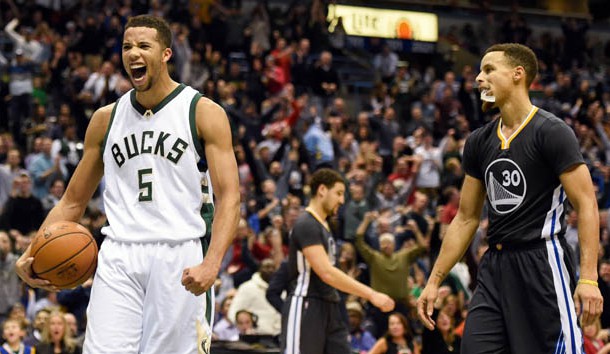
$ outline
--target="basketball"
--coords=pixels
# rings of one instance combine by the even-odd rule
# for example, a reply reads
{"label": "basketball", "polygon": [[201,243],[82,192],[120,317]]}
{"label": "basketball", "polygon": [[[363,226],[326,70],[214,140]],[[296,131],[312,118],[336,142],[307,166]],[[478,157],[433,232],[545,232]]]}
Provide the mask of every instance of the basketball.
{"label": "basketball", "polygon": [[88,279],[96,270],[98,248],[95,240],[87,228],[77,223],[69,221],[61,221],[52,224],[39,231],[32,242],[30,253],[33,258],[32,269],[37,277],[50,281],[52,285],[62,289],[74,288]]}

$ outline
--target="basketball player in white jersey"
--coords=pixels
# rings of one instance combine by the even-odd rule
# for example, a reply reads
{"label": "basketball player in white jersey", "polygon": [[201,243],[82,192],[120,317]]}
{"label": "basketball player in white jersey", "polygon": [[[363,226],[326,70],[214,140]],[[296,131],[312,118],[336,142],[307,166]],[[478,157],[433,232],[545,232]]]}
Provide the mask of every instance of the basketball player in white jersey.
{"label": "basketball player in white jersey", "polygon": [[[62,220],[79,221],[101,178],[105,176],[104,202],[109,224],[101,230],[107,236],[101,247],[89,305],[84,353],[171,353],[182,354],[209,353],[209,339],[213,302],[211,288],[217,276],[221,261],[236,231],[239,209],[238,177],[228,121],[223,109],[191,88],[173,81],[168,74],[167,63],[171,57],[171,33],[166,21],[146,15],[131,18],[126,25],[122,47],[122,61],[134,87],[115,103],[101,108],[93,114],[86,134],[84,155],[63,197],[51,211],[41,227]],[[28,249],[18,261],[17,271],[21,278],[31,286],[54,290],[47,281],[35,278],[30,267],[33,260]],[[205,194],[208,187],[200,172],[200,158],[205,161],[215,193],[215,208],[210,206],[210,196]],[[214,213],[213,225],[204,221],[211,219],[209,213]]]}

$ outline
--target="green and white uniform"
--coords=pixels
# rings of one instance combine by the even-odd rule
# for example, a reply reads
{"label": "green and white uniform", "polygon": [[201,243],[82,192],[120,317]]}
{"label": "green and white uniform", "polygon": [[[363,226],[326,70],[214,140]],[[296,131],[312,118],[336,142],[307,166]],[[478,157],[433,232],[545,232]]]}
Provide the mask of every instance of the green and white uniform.
{"label": "green and white uniform", "polygon": [[213,212],[211,193],[208,189],[209,184],[200,161],[204,156],[202,143],[198,137],[195,122],[195,107],[201,96],[196,90],[181,84],[154,108],[147,110],[137,102],[133,90],[121,97],[115,104],[102,148],[105,180],[104,201],[109,224],[101,230],[106,237],[101,247],[87,314],[88,318],[84,353],[162,353],[193,354],[206,352],[200,348],[209,346],[213,306],[212,291],[198,298],[181,286],[182,270],[202,263],[207,245],[205,235],[209,234]]}

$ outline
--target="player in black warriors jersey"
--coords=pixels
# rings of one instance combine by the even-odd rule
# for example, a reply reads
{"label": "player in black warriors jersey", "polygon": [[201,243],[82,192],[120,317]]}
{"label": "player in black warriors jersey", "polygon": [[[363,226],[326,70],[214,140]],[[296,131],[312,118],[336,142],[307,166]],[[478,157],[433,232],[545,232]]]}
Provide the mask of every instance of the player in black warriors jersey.
{"label": "player in black warriors jersey", "polygon": [[[599,226],[598,211],[590,174],[581,156],[576,138],[570,128],[560,119],[532,105],[527,91],[537,72],[537,59],[531,49],[519,44],[497,44],[487,49],[481,63],[481,71],[477,78],[485,109],[495,106],[500,110],[501,118],[489,123],[471,134],[464,149],[463,163],[466,174],[458,213],[449,227],[427,285],[418,300],[418,316],[429,329],[435,327],[431,317],[439,285],[453,266],[465,253],[478,226],[482,208],[486,198],[489,209],[488,239],[491,246],[481,261],[475,293],[470,304],[462,344],[461,353],[582,353],[582,336],[578,321],[583,325],[591,324],[601,314],[603,299],[597,286],[597,257],[599,245]],[[579,281],[574,273],[574,264],[563,235],[566,227],[564,221],[566,197],[578,213],[579,236],[581,255]]]}
{"label": "player in black warriors jersey", "polygon": [[391,311],[394,307],[394,301],[387,295],[376,291],[350,277],[334,266],[335,260],[335,243],[326,220],[328,216],[333,216],[344,201],[345,183],[341,175],[331,169],[320,169],[312,175],[310,183],[312,198],[306,210],[295,223],[290,238],[290,251],[288,261],[289,279],[293,280],[289,297],[285,303],[282,316],[281,353],[288,354],[350,354],[351,350],[348,340],[349,331],[341,316],[338,293],[336,289],[364,298],[383,311]]}

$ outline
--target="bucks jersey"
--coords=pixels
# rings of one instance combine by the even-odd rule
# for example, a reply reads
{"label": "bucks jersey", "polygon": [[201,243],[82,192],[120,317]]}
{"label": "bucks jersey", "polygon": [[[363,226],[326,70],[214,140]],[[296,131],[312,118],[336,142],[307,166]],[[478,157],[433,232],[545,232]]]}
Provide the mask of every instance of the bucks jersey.
{"label": "bucks jersey", "polygon": [[201,96],[196,90],[181,84],[155,107],[147,110],[136,101],[134,89],[121,97],[114,106],[102,149],[106,187],[103,196],[109,225],[101,229],[105,235],[115,240],[143,242],[158,241],[180,241],[198,238],[206,234],[206,224],[202,216],[203,210],[209,207],[210,196],[201,191],[207,191],[207,180],[198,167],[198,163],[204,155],[201,142],[197,136],[195,121],[195,106]]}
{"label": "bucks jersey", "polygon": [[504,137],[501,131],[501,119],[490,123],[474,131],[467,140],[464,150],[463,166],[466,173],[484,183],[487,194],[487,201],[489,213],[489,226],[488,235],[490,243],[518,243],[532,241],[564,233],[565,229],[564,217],[566,196],[559,179],[559,175],[574,165],[584,163],[577,140],[573,132],[563,121],[546,111],[533,107],[523,124],[509,137]]}

